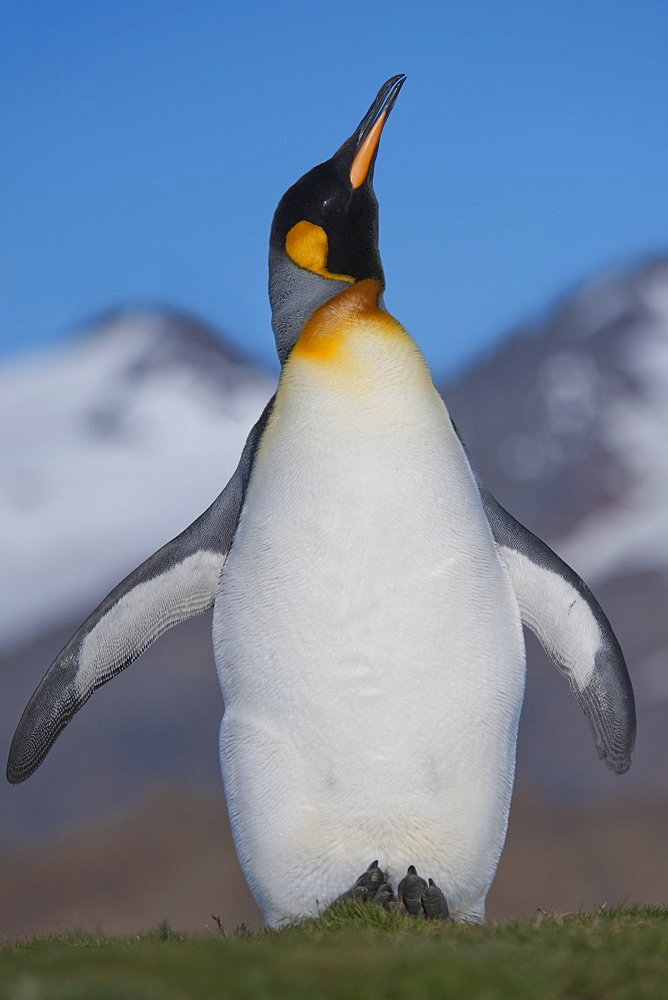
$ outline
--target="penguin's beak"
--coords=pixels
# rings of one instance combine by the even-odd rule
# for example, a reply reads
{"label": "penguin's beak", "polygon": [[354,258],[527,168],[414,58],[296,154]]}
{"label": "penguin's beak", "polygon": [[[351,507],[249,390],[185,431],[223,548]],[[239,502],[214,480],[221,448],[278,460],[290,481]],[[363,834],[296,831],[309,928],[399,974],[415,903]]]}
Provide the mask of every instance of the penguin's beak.
{"label": "penguin's beak", "polygon": [[406,79],[405,74],[400,74],[388,80],[382,87],[352,138],[355,142],[356,149],[349,173],[351,185],[355,189],[359,188],[367,178],[376,155],[381,134],[386,121],[395,103],[401,88]]}

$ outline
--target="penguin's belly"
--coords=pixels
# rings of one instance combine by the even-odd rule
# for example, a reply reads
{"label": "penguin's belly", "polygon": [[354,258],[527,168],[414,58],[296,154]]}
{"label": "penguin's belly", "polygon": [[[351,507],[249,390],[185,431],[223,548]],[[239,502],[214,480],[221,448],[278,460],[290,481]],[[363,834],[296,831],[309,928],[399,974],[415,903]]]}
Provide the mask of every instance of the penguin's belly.
{"label": "penguin's belly", "polygon": [[214,613],[214,643],[225,705],[220,744],[223,775],[236,845],[249,884],[270,923],[313,910],[340,894],[376,857],[397,883],[410,863],[442,885],[454,914],[478,916],[504,841],[514,768],[516,733],[524,682],[523,640],[514,595],[496,552],[470,469],[439,396],[422,381],[371,398],[361,393],[338,393],[294,367],[286,389],[285,373],[270,422],[258,450],[239,526],[222,576]]}

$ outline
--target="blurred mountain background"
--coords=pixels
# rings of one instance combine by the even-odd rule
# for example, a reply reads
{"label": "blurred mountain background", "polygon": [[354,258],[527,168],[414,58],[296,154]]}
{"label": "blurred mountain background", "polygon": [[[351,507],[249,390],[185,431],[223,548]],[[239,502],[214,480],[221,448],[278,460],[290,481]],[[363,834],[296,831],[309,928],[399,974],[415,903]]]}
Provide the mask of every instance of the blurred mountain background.
{"label": "blurred mountain background", "polygon": [[[542,910],[668,899],[668,862],[663,845],[668,809],[666,720],[668,695],[668,258],[657,257],[628,269],[603,273],[561,298],[542,318],[501,338],[494,349],[440,388],[479,471],[498,499],[582,574],[601,601],[626,654],[637,697],[638,739],[633,769],[620,779],[599,763],[587,726],[571,693],[530,635],[528,691],[520,728],[518,771],[508,842],[489,901],[490,917],[526,916]],[[9,360],[0,367],[0,542],[3,573],[0,582],[0,749],[4,758],[21,711],[48,665],[77,626],[119,578],[195,518],[216,496],[235,467],[246,434],[275,386],[273,377],[192,316],[164,309],[132,309],[108,314],[62,345]],[[217,736],[222,706],[211,650],[209,614],[172,628],[132,667],[94,695],[32,779],[20,786],[0,785],[0,933],[12,936],[61,926],[128,932],[166,920],[181,930],[214,930],[213,913],[229,928],[261,921],[235,861],[218,768]]]}

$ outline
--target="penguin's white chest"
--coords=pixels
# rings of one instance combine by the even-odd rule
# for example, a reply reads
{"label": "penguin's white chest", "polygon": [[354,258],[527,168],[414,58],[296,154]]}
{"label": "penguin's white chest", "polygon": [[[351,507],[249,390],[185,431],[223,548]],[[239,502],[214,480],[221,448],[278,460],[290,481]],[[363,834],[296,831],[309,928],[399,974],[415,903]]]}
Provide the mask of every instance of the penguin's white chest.
{"label": "penguin's white chest", "polygon": [[221,762],[235,838],[246,876],[269,920],[304,912],[342,892],[375,857],[400,879],[409,863],[440,880],[454,908],[487,891],[503,842],[513,772],[516,730],[523,689],[523,642],[515,600],[483,514],[472,474],[443,404],[420,370],[378,378],[368,390],[347,391],[307,363],[287,364],[273,414],[259,448],[235,540],[223,572],[214,615],[214,642],[226,709],[221,734]]}

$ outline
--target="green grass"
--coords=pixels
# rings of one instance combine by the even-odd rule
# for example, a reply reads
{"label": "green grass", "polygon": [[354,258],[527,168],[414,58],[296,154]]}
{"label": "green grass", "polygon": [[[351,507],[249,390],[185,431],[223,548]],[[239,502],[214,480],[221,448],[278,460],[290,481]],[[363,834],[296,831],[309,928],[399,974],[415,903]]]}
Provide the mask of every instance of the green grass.
{"label": "green grass", "polygon": [[476,927],[413,920],[401,914],[353,903],[325,913],[319,918],[277,931],[207,939],[183,937],[164,927],[154,935],[120,939],[82,935],[55,935],[0,947],[0,997],[5,1000],[190,1000],[228,998],[307,1000],[389,998],[479,1000],[643,1000],[668,997],[668,909],[644,907],[556,916],[541,915],[535,921]]}

